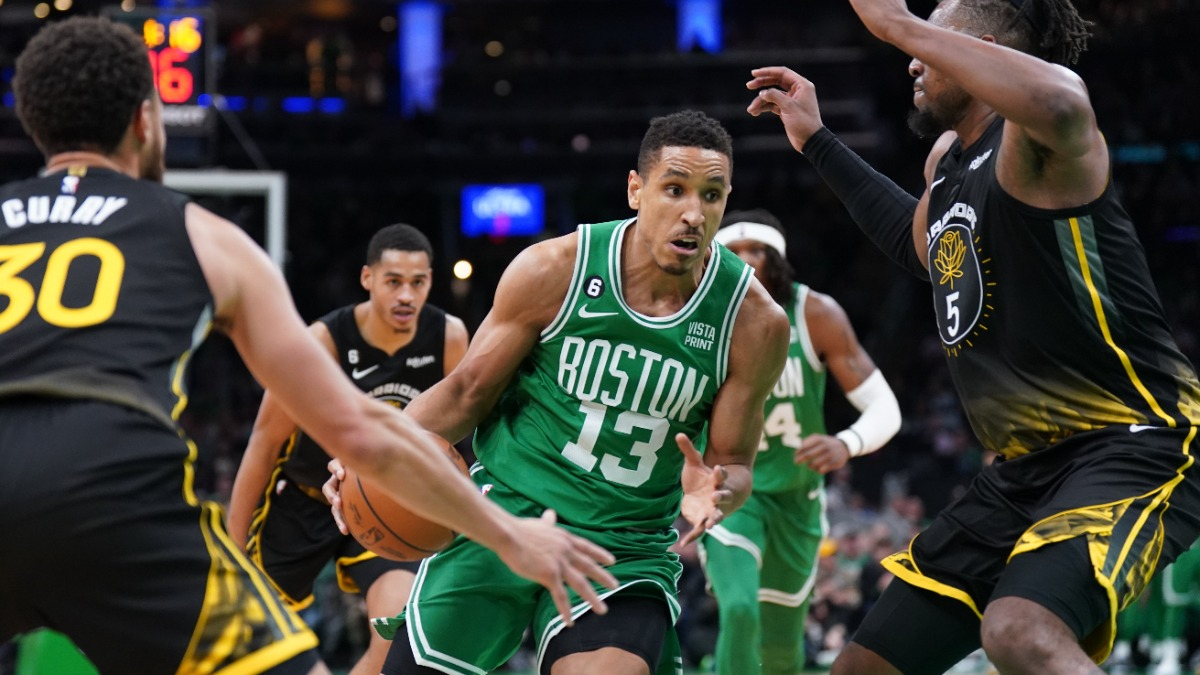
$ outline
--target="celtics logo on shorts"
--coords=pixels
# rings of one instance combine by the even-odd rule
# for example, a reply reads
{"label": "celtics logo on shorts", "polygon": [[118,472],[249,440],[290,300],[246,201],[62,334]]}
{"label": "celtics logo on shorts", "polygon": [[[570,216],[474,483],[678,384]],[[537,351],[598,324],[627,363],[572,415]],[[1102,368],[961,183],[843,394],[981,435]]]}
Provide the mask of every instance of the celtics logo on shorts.
{"label": "celtics logo on shorts", "polygon": [[970,345],[970,337],[978,333],[981,317],[985,316],[984,301],[986,295],[974,231],[976,223],[974,210],[968,205],[957,202],[942,218],[930,227],[930,243],[928,251],[929,268],[940,335],[948,352],[955,356],[963,348]]}

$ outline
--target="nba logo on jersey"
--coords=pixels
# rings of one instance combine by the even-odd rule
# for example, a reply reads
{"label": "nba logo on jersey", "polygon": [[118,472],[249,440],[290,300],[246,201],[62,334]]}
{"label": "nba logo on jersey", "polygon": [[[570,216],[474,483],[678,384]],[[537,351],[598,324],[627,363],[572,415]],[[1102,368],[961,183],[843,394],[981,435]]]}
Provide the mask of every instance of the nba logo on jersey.
{"label": "nba logo on jersey", "polygon": [[62,178],[61,192],[65,194],[75,194],[77,190],[80,179],[78,176],[72,175],[67,175]]}

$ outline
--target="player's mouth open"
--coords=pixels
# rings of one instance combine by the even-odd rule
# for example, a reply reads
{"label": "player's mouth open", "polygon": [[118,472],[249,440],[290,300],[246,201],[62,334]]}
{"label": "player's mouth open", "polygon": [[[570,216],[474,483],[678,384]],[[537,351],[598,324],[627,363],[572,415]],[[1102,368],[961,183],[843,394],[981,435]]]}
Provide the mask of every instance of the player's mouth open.
{"label": "player's mouth open", "polygon": [[683,238],[679,239],[675,239],[670,242],[673,247],[687,254],[695,253],[699,247],[699,242],[693,239],[687,238]]}

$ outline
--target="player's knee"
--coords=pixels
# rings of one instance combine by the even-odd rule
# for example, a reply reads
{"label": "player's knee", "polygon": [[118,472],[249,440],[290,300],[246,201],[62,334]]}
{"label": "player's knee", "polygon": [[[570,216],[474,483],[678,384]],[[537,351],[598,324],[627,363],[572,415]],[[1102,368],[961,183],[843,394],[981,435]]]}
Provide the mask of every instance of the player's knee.
{"label": "player's knee", "polygon": [[722,628],[728,627],[742,633],[755,633],[759,630],[760,616],[760,610],[757,598],[731,598],[722,598],[718,604]]}
{"label": "player's knee", "polygon": [[860,673],[888,673],[899,672],[880,656],[874,652],[854,642],[848,642],[838,655],[830,669],[831,675],[856,675]]}
{"label": "player's knee", "polygon": [[1031,662],[1046,663],[1057,648],[1048,631],[1038,630],[1035,622],[1012,603],[1006,603],[1004,598],[991,604],[984,615],[980,630],[983,649],[991,661],[1003,670],[1005,665],[1012,665]]}

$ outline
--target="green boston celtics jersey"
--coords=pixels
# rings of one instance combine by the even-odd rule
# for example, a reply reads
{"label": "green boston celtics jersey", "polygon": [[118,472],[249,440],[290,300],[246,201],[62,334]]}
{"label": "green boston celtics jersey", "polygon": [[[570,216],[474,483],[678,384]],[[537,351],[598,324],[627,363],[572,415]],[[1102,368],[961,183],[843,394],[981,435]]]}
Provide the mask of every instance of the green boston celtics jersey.
{"label": "green boston celtics jersey", "polygon": [[644,316],[625,304],[621,278],[622,240],[633,224],[633,219],[579,226],[577,256],[570,288],[558,315],[544,331],[476,435],[474,448],[490,479],[555,511],[562,522],[591,529],[637,528],[656,531],[668,528],[678,514],[681,497],[680,476],[684,460],[673,437],[681,431],[697,442],[726,371],[730,338],[736,317],[753,276],[753,271],[724,247],[713,245],[697,290],[679,311],[667,317]]}
{"label": "green boston celtics jersey", "polygon": [[805,306],[810,288],[801,284],[794,284],[795,301],[786,310],[791,327],[791,337],[786,366],[764,407],[764,433],[755,462],[753,478],[755,492],[778,492],[800,489],[812,489],[823,484],[823,476],[803,465],[796,465],[793,460],[794,452],[804,436],[825,433],[824,402],[826,371],[813,349],[805,319]]}

